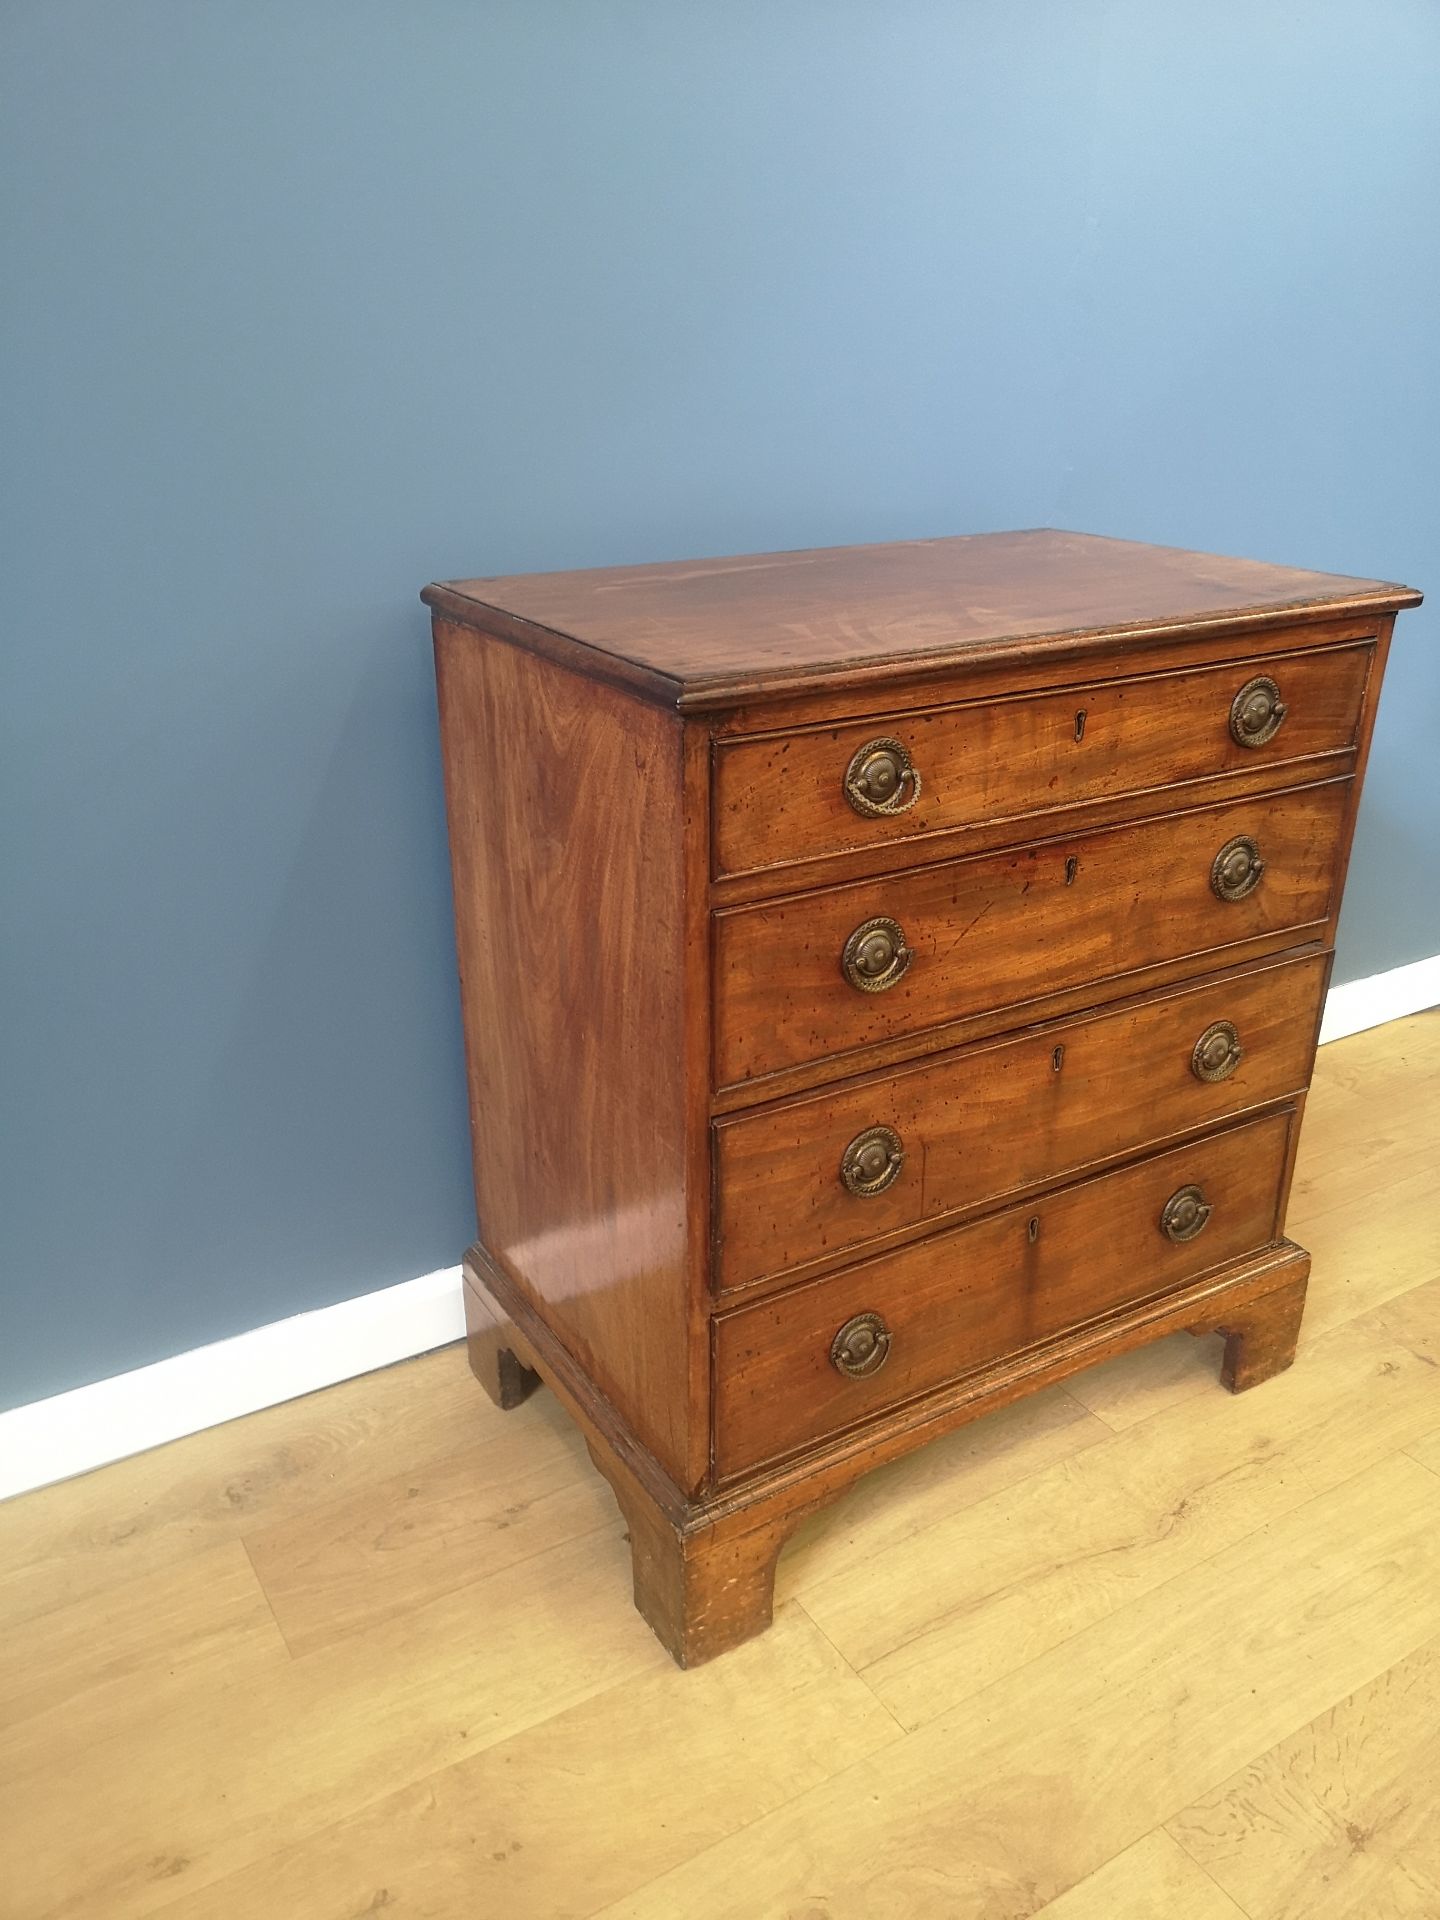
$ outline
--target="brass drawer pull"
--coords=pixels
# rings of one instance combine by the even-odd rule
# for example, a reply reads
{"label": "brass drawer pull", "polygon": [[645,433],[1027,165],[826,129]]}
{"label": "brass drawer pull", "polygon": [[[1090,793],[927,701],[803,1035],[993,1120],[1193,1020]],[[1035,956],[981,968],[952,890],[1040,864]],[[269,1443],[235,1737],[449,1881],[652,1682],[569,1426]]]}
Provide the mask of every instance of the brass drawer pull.
{"label": "brass drawer pull", "polygon": [[1221,900],[1236,901],[1245,897],[1256,888],[1264,871],[1264,865],[1257,842],[1251,837],[1242,835],[1229,840],[1215,856],[1210,875],[1212,889]]}
{"label": "brass drawer pull", "polygon": [[1162,1232],[1173,1242],[1181,1243],[1194,1239],[1205,1227],[1211,1215],[1212,1209],[1199,1186],[1188,1185],[1176,1191],[1165,1204],[1159,1222]]}
{"label": "brass drawer pull", "polygon": [[851,758],[844,777],[844,795],[854,810],[867,817],[888,817],[908,811],[919,799],[922,781],[905,746],[897,739],[882,736],[865,744]]}
{"label": "brass drawer pull", "polygon": [[879,1313],[865,1312],[852,1317],[836,1333],[830,1348],[830,1360],[837,1370],[851,1378],[861,1378],[874,1374],[884,1365],[890,1351],[891,1333]]}
{"label": "brass drawer pull", "polygon": [[1267,676],[1257,676],[1246,683],[1235,696],[1230,709],[1229,724],[1232,737],[1239,746],[1251,748],[1261,746],[1274,737],[1286,716],[1287,708],[1280,698],[1280,691],[1276,682]]}
{"label": "brass drawer pull", "polygon": [[865,1130],[854,1138],[845,1149],[840,1166],[841,1182],[850,1194],[863,1197],[879,1194],[893,1184],[904,1164],[904,1153],[900,1136],[889,1126],[878,1125]]}
{"label": "brass drawer pull", "polygon": [[895,985],[907,971],[914,954],[906,945],[903,930],[893,918],[881,916],[867,920],[854,929],[845,944],[841,959],[842,972],[856,990],[868,993],[883,992]]}
{"label": "brass drawer pull", "polygon": [[1191,1056],[1191,1068],[1196,1077],[1202,1081],[1211,1083],[1225,1080],[1235,1071],[1244,1055],[1235,1025],[1222,1019],[1207,1027],[1196,1042]]}

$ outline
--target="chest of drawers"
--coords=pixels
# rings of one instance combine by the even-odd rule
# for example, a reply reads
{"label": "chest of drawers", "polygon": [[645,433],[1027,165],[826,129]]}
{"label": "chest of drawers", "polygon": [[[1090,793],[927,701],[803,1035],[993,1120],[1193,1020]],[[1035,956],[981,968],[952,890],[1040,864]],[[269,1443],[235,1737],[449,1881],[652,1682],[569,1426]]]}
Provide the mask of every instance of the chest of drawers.
{"label": "chest of drawers", "polygon": [[1283,1223],[1361,781],[1394,614],[1420,597],[1404,587],[1065,533],[1036,532],[453,583],[425,590],[433,614],[479,1225],[464,1265],[471,1365],[502,1407],[544,1378],[580,1426],[630,1525],[637,1606],[682,1665],[723,1652],[769,1622],[776,1555],[796,1523],[878,1463],[1100,1359],[1181,1328],[1225,1331],[1224,1383],[1240,1391],[1292,1361],[1310,1263]]}

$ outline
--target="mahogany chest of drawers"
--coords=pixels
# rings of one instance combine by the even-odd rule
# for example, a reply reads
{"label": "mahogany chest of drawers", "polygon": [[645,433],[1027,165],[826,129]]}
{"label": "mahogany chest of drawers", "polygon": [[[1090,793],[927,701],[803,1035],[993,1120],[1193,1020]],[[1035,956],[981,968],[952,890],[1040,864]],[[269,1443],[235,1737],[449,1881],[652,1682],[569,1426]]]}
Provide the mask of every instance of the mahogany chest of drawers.
{"label": "mahogany chest of drawers", "polygon": [[1284,1234],[1285,1208],[1364,764],[1393,616],[1420,596],[1398,586],[1045,530],[1002,535],[455,583],[425,590],[433,612],[479,1221],[464,1267],[471,1364],[503,1407],[543,1377],[576,1418],[630,1525],[637,1606],[682,1665],[714,1656],[769,1622],[776,1555],[796,1522],[877,1463],[1099,1359],[1181,1328],[1225,1331],[1224,1383],[1240,1391],[1292,1360],[1310,1261]]}

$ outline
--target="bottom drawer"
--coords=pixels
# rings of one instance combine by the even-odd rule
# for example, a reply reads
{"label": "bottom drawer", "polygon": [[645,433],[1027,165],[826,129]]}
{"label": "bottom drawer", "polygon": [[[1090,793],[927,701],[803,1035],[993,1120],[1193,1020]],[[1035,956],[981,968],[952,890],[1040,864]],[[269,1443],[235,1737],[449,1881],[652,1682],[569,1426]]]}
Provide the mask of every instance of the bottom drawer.
{"label": "bottom drawer", "polygon": [[1279,1202],[1292,1115],[1289,1111],[1231,1129],[1027,1203],[728,1313],[713,1320],[715,1467],[723,1479],[799,1450],[1005,1356],[1126,1304],[1172,1289],[1274,1241],[1280,1231]]}

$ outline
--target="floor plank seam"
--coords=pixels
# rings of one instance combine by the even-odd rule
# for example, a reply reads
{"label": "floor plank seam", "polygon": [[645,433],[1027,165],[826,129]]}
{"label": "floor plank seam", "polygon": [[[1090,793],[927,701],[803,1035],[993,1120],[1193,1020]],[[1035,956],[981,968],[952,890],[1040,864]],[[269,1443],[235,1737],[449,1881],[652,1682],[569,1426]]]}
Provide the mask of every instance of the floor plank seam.
{"label": "floor plank seam", "polygon": [[[1396,1293],[1363,1303],[1352,1313],[1347,1313],[1317,1329],[1307,1341],[1303,1324],[1295,1365],[1303,1366],[1308,1346],[1373,1313],[1395,1306],[1410,1295],[1440,1280],[1440,1269],[1411,1283]],[[1087,1407],[1085,1411],[1104,1423],[1116,1437],[1138,1430],[1154,1420],[1161,1419],[1174,1412],[1177,1406],[1182,1406],[1220,1383],[1218,1357],[1212,1382],[1202,1381],[1195,1393],[1158,1407],[1123,1426],[1114,1426],[1100,1413]],[[1092,1447],[1103,1443],[1098,1436],[1085,1447],[1077,1448],[1074,1457],[1078,1458]],[[1297,1226],[1294,1230],[1303,1238],[1304,1226]]]}
{"label": "floor plank seam", "polygon": [[[608,1515],[594,1526],[549,1543],[504,1565],[452,1586],[445,1585],[432,1588],[427,1598],[375,1616],[347,1629],[343,1629],[310,1647],[294,1649],[286,1638],[286,1645],[294,1661],[303,1662],[325,1653],[338,1645],[359,1638],[404,1614],[414,1614],[432,1601],[456,1596],[472,1589],[483,1589],[492,1582],[506,1578],[520,1568],[566,1550],[606,1532],[620,1521],[618,1515],[613,1519]],[[241,1538],[253,1568],[248,1541]],[[256,1577],[264,1591],[264,1584],[257,1567]],[[266,1599],[274,1614],[274,1607],[267,1590]]]}
{"label": "floor plank seam", "polygon": [[1258,1916],[1240,1900],[1238,1896],[1217,1879],[1213,1872],[1200,1860],[1186,1844],[1182,1836],[1171,1830],[1171,1825],[1185,1809],[1181,1808],[1171,1814],[1152,1831],[1164,1834],[1186,1857],[1206,1880],[1248,1920],[1263,1920],[1263,1916]]}
{"label": "floor plank seam", "polygon": [[[1082,1416],[1092,1420],[1098,1420],[1112,1435],[1122,1430],[1104,1415],[1092,1408],[1073,1391],[1071,1381],[1067,1379],[1056,1383],[1060,1392],[1076,1407]],[[1086,1451],[1088,1447],[1100,1443],[1100,1435],[1088,1443],[1086,1447],[1077,1448],[1077,1454]]]}
{"label": "floor plank seam", "polygon": [[866,1688],[886,1716],[896,1726],[898,1739],[908,1738],[909,1731],[879,1695],[863,1673],[845,1656],[804,1604],[803,1600],[797,1596],[791,1599],[789,1603],[797,1608],[822,1641],[831,1648],[836,1657]]}
{"label": "floor plank seam", "polygon": [[786,1809],[803,1800],[820,1786],[831,1787],[879,1759],[885,1758],[900,1744],[912,1736],[901,1728],[897,1740],[860,1756],[818,1782],[811,1782],[704,1845],[696,1851],[621,1894],[608,1897],[602,1905],[588,1910],[584,1920],[596,1920],[622,1904],[631,1901],[671,1875],[679,1872],[718,1849],[729,1846],[753,1829],[783,1813]]}
{"label": "floor plank seam", "polygon": [[285,1632],[250,1548],[249,1539],[241,1534],[239,1542],[282,1645],[290,1661],[295,1662],[298,1657]]}
{"label": "floor plank seam", "polygon": [[[1351,1698],[1374,1685],[1376,1681],[1435,1642],[1437,1635],[1427,1630],[1394,1658],[1389,1658],[1359,1678],[1348,1680],[1343,1691],[1317,1710],[1307,1711],[1304,1717],[1282,1731],[1265,1745],[1237,1765],[1227,1760],[1224,1772],[1212,1779],[1205,1779],[1197,1792],[1191,1792],[1183,1803],[1170,1808],[1155,1825],[1169,1833],[1170,1824],[1237,1774],[1294,1740],[1308,1728]],[[1221,1891],[1239,1907],[1240,1902],[1222,1886]],[[1195,1861],[1196,1865],[1205,1871],[1201,1862]]]}
{"label": "floor plank seam", "polygon": [[[979,1700],[994,1686],[1004,1684],[1037,1661],[1048,1657],[1061,1647],[1069,1645],[1100,1624],[1123,1613],[1126,1607],[1164,1592],[1168,1588],[1191,1579],[1219,1558],[1243,1545],[1278,1524],[1289,1522],[1319,1501],[1332,1497],[1351,1482],[1376,1469],[1387,1461],[1402,1456],[1402,1450],[1396,1450],[1378,1460],[1369,1462],[1323,1488],[1311,1492],[1308,1498],[1226,1541],[1212,1552],[1188,1564],[1122,1606],[1082,1624],[1071,1633],[1044,1648],[972,1694],[951,1702],[926,1719],[907,1729],[907,1736],[931,1725],[947,1713]],[[862,1680],[866,1680],[868,1670],[904,1647],[913,1644],[952,1616],[944,1615],[898,1642],[861,1668],[853,1669]]]}
{"label": "floor plank seam", "polygon": [[[869,1669],[892,1657],[893,1655],[923,1639],[931,1633],[959,1617],[962,1612],[975,1610],[972,1604],[962,1609],[958,1608],[950,1613],[942,1613],[918,1628],[912,1633],[886,1647],[885,1651],[866,1663],[863,1667],[854,1669],[861,1678],[865,1679]],[[1062,1639],[1046,1647],[1007,1671],[1007,1675],[1020,1672],[1036,1660],[1044,1658],[1057,1647],[1065,1645],[1086,1632],[1098,1622],[1086,1621]],[[1216,1553],[1208,1556],[1171,1576],[1169,1580],[1159,1583],[1162,1588],[1175,1580],[1186,1578],[1190,1572],[1197,1571],[1220,1553],[1227,1550],[1229,1546],[1237,1543],[1231,1542],[1216,1549]],[[906,1728],[907,1733],[917,1731],[919,1726],[932,1724],[933,1720],[942,1717],[944,1713],[964,1702],[956,1701],[949,1706],[943,1707],[929,1719],[919,1723],[916,1728]],[[1135,1512],[1143,1519],[1147,1517],[1145,1509],[1141,1507],[1133,1495],[1122,1492],[1120,1496],[1131,1502]],[[1026,1476],[1024,1480],[1012,1484],[1017,1488],[1025,1486],[1025,1480],[1039,1478],[1047,1469],[1042,1468],[1034,1475]],[[964,1697],[968,1700],[976,1699],[992,1685],[998,1684],[998,1681],[990,1681],[977,1693]],[[1001,1588],[983,1596],[982,1605],[992,1602]],[[1010,1581],[1003,1590],[1008,1591],[1013,1587],[1014,1583]],[[1146,1590],[1150,1592],[1159,1590],[1158,1588]],[[1001,1491],[1008,1492],[1013,1490],[1008,1488]],[[1103,1615],[1099,1618],[1107,1618],[1112,1616]],[[1107,1553],[1117,1549],[1106,1549]],[[1257,1526],[1252,1532],[1260,1530]],[[1248,1538],[1249,1534],[1240,1537]],[[980,1501],[976,1506],[984,1504]],[[967,1511],[970,1509],[962,1509],[959,1511]],[[1087,1558],[1095,1558],[1093,1554]]]}

